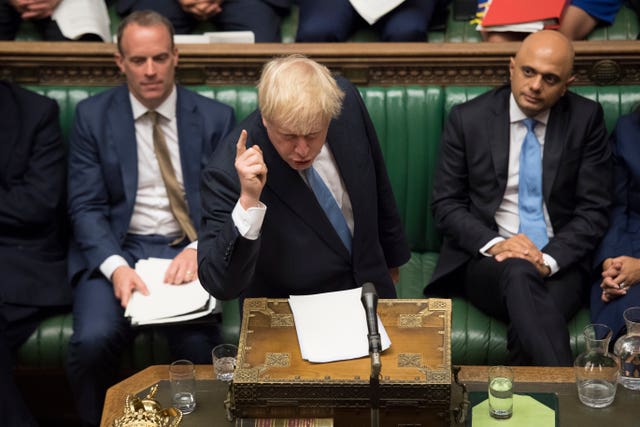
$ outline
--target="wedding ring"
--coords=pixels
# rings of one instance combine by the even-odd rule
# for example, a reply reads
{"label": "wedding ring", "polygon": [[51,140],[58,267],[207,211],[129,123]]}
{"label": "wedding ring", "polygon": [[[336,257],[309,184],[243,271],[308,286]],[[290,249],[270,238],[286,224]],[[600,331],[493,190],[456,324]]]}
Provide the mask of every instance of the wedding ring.
{"label": "wedding ring", "polygon": [[186,273],[187,276],[190,277],[193,275],[193,272],[189,270],[187,270]]}
{"label": "wedding ring", "polygon": [[623,290],[626,288],[626,284],[625,282],[621,282],[619,285],[619,287],[622,291]]}

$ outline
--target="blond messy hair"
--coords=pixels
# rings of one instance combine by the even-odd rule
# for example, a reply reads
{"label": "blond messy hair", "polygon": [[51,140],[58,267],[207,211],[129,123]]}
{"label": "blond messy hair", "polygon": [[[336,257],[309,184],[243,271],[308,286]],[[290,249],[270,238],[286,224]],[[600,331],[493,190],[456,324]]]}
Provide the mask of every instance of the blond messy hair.
{"label": "blond messy hair", "polygon": [[340,114],[344,93],[339,87],[328,69],[324,66],[302,55],[298,54],[277,58],[269,62],[264,66],[258,86],[258,100],[261,113],[263,117],[267,122],[276,124],[289,132],[300,135],[306,135],[317,130],[318,125],[326,126],[332,118],[336,118]]}

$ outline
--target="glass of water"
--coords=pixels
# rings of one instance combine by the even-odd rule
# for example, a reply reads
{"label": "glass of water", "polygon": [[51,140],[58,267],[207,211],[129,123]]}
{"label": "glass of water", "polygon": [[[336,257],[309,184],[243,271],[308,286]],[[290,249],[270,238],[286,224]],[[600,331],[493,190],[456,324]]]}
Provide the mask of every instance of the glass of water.
{"label": "glass of water", "polygon": [[507,419],[511,417],[513,412],[513,370],[507,366],[493,366],[489,368],[489,385],[488,389],[489,401],[489,408],[490,416],[497,419]]}
{"label": "glass of water", "polygon": [[195,369],[194,365],[190,360],[183,359],[172,362],[169,369],[170,385],[170,389],[172,401],[172,405],[186,415],[194,411],[196,404],[196,392]]}
{"label": "glass of water", "polygon": [[212,359],[215,377],[219,380],[224,381],[232,381],[234,372],[236,365],[236,360],[238,351],[238,347],[232,344],[221,344],[212,349]]}

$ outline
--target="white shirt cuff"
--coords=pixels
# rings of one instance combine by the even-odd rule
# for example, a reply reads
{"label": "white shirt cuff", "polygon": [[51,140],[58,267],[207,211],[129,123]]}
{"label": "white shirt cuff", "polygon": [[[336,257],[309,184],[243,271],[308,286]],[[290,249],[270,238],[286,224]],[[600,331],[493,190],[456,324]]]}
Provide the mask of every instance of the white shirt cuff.
{"label": "white shirt cuff", "polygon": [[545,253],[542,254],[542,255],[545,262],[549,267],[550,268],[550,272],[549,277],[559,271],[559,267],[555,259],[549,255]]}
{"label": "white shirt cuff", "polygon": [[493,246],[499,242],[506,240],[502,237],[495,237],[482,247],[480,248],[479,252],[483,255],[488,257],[492,257],[494,255],[489,254],[487,251]]}
{"label": "white shirt cuff", "polygon": [[183,249],[193,249],[197,251],[198,245],[198,241],[196,240],[194,241],[193,241],[187,246]]}
{"label": "white shirt cuff", "polygon": [[102,273],[107,279],[111,281],[112,276],[114,272],[118,267],[123,266],[128,266],[127,262],[122,256],[118,255],[111,255],[98,267]]}
{"label": "white shirt cuff", "polygon": [[237,202],[232,212],[232,219],[240,235],[245,238],[251,240],[256,240],[259,236],[266,212],[266,205],[260,202],[259,206],[250,208],[246,210]]}

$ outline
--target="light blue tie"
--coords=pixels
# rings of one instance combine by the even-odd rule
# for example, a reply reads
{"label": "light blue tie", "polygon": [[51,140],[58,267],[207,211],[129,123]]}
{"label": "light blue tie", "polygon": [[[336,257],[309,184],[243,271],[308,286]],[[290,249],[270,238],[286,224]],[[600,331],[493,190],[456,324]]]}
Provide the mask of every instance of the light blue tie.
{"label": "light blue tie", "polygon": [[548,238],[546,224],[544,219],[542,189],[542,165],[540,144],[533,130],[537,121],[531,118],[527,118],[522,122],[527,128],[527,133],[524,139],[521,149],[519,163],[519,186],[518,190],[519,204],[519,217],[520,221],[519,232],[523,233],[541,250],[548,242]]}
{"label": "light blue tie", "polygon": [[322,179],[314,168],[311,167],[303,171],[310,187],[314,193],[317,200],[342,241],[350,254],[351,252],[351,242],[352,236],[344,216],[335,199]]}

